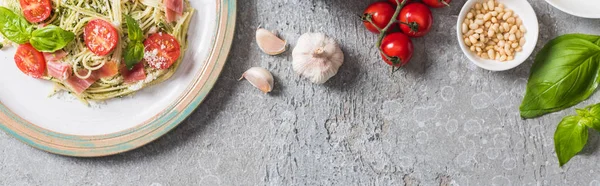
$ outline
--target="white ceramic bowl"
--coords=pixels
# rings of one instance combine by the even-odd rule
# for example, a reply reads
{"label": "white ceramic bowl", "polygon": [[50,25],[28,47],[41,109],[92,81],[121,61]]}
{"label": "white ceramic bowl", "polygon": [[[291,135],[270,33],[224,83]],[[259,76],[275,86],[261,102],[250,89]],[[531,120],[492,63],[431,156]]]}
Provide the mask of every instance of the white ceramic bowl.
{"label": "white ceramic bowl", "polygon": [[526,40],[525,46],[522,46],[522,52],[517,52],[514,59],[510,61],[502,62],[494,60],[489,60],[483,59],[476,55],[476,53],[470,51],[468,47],[466,46],[462,37],[462,24],[467,14],[474,5],[478,2],[488,2],[483,0],[468,0],[464,5],[458,17],[457,26],[457,39],[462,50],[469,60],[481,68],[493,71],[502,71],[511,69],[523,63],[532,53],[535,48],[538,39],[539,31],[538,20],[535,12],[529,3],[525,0],[496,0],[505,5],[505,7],[512,10],[522,19],[523,23],[527,30],[524,36]]}
{"label": "white ceramic bowl", "polygon": [[596,0],[567,0],[569,1],[563,0],[546,0],[546,2],[547,2],[558,9],[569,14],[574,15],[579,17],[590,18],[600,18],[600,12],[597,7],[600,7],[600,1]]}

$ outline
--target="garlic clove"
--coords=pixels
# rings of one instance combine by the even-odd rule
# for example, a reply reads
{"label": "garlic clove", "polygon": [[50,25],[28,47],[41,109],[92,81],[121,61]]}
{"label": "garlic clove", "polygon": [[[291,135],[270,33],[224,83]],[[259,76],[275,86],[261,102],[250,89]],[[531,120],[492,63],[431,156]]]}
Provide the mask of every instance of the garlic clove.
{"label": "garlic clove", "polygon": [[256,32],[256,40],[259,47],[263,52],[269,55],[277,55],[282,53],[286,51],[287,42],[286,41],[281,39],[275,34],[274,33],[262,28],[258,28]]}
{"label": "garlic clove", "polygon": [[251,68],[245,72],[239,80],[240,81],[244,79],[248,80],[252,85],[260,90],[266,94],[267,93],[271,92],[273,89],[274,83],[274,79],[272,75],[267,69],[259,67],[253,67]]}

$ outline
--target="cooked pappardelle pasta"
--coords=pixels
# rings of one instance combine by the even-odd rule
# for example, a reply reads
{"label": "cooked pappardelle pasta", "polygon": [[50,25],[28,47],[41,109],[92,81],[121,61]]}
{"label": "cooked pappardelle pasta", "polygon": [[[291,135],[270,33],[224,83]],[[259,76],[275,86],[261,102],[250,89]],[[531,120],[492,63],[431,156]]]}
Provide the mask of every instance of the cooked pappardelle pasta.
{"label": "cooked pappardelle pasta", "polygon": [[187,34],[190,21],[194,11],[187,0],[0,0],[4,4],[0,9],[0,32],[5,39],[19,45],[14,58],[17,66],[22,72],[32,77],[53,81],[56,87],[54,92],[67,91],[86,103],[90,100],[100,101],[131,94],[145,87],[165,81],[173,75],[180,64],[187,47]]}

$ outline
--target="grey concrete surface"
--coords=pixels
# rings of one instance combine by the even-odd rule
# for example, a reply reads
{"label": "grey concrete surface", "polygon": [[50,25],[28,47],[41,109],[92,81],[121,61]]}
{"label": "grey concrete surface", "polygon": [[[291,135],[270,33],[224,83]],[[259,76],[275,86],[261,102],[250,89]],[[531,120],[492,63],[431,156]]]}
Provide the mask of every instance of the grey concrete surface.
{"label": "grey concrete surface", "polygon": [[[515,69],[504,72],[491,72],[475,68],[459,50],[454,29],[458,13],[465,0],[455,0],[450,8],[434,10],[435,26],[427,37],[414,40],[416,50],[412,64],[392,76],[373,47],[376,36],[365,31],[357,17],[372,0],[239,0],[237,31],[229,60],[216,86],[208,98],[193,115],[172,132],[155,142],[134,151],[110,157],[91,159],[70,158],[49,154],[32,148],[0,132],[0,185],[294,185],[567,185],[600,185],[599,145],[600,137],[595,131],[590,133],[590,140],[582,155],[577,156],[563,168],[558,167],[553,148],[553,135],[556,125],[563,116],[574,113],[572,109],[531,120],[521,120],[517,110],[523,95],[531,60]],[[291,51],[275,57],[262,54],[254,41],[254,30],[259,25],[276,30],[293,45],[303,32],[324,32],[336,38],[343,48],[347,60],[338,75],[324,85],[314,85],[296,76],[291,69]],[[561,34],[577,32],[600,34],[600,20],[576,18],[561,12],[541,0],[530,0],[540,19],[540,37],[537,50],[550,39]],[[270,69],[276,77],[275,92],[265,96],[248,83],[236,81],[244,71],[254,65]],[[598,102],[600,98],[597,94],[580,106]]]}

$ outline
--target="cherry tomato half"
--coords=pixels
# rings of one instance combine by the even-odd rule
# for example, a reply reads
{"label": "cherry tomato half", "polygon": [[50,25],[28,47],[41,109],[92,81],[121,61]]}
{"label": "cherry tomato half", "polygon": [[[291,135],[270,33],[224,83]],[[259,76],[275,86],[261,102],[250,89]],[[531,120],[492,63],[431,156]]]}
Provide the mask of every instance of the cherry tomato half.
{"label": "cherry tomato half", "polygon": [[[396,0],[388,0],[388,2],[389,2],[395,6],[397,6],[398,5],[396,1]],[[408,3],[412,1],[413,0],[408,0],[407,4]],[[400,2],[402,2],[402,0],[398,0]]]}
{"label": "cherry tomato half", "polygon": [[87,47],[90,51],[96,55],[101,56],[105,56],[112,52],[116,47],[119,40],[119,36],[117,31],[114,26],[110,23],[106,21],[100,19],[96,19],[88,22],[84,29],[84,37],[85,43]]}
{"label": "cherry tomato half", "polygon": [[51,4],[50,0],[20,0],[20,6],[27,21],[34,23],[38,23],[43,21],[50,17],[52,7]]}
{"label": "cherry tomato half", "polygon": [[441,8],[449,6],[451,0],[423,0],[422,2],[430,7],[435,8]]}
{"label": "cherry tomato half", "polygon": [[[378,29],[375,27],[376,26],[381,29],[385,28],[388,24],[392,18],[395,12],[395,7],[394,7],[390,4],[386,2],[380,1],[382,2],[376,2],[367,7],[363,14],[362,18],[365,26],[368,30],[374,33],[380,33]],[[366,20],[371,19],[372,21],[375,25],[375,26]]]}
{"label": "cherry tomato half", "polygon": [[144,42],[145,49],[144,60],[151,66],[158,69],[167,69],[179,58],[180,54],[180,45],[178,41],[174,37],[170,35],[165,33],[160,32],[155,34],[150,35]]}
{"label": "cherry tomato half", "polygon": [[43,53],[38,51],[30,44],[24,44],[19,46],[14,57],[15,62],[18,68],[25,74],[32,77],[37,78],[42,78],[46,70],[46,62]]}
{"label": "cherry tomato half", "polygon": [[433,17],[431,12],[429,8],[425,5],[421,3],[410,3],[404,7],[401,11],[399,15],[400,27],[402,31],[410,37],[421,37],[425,35],[430,32],[433,22]]}
{"label": "cherry tomato half", "polygon": [[[388,64],[397,67],[404,66],[409,62],[412,57],[414,48],[412,42],[408,36],[402,33],[398,32],[394,33],[388,35],[383,38],[381,48],[383,52],[382,56],[384,61]],[[388,59],[385,55],[386,55],[392,58]]]}

